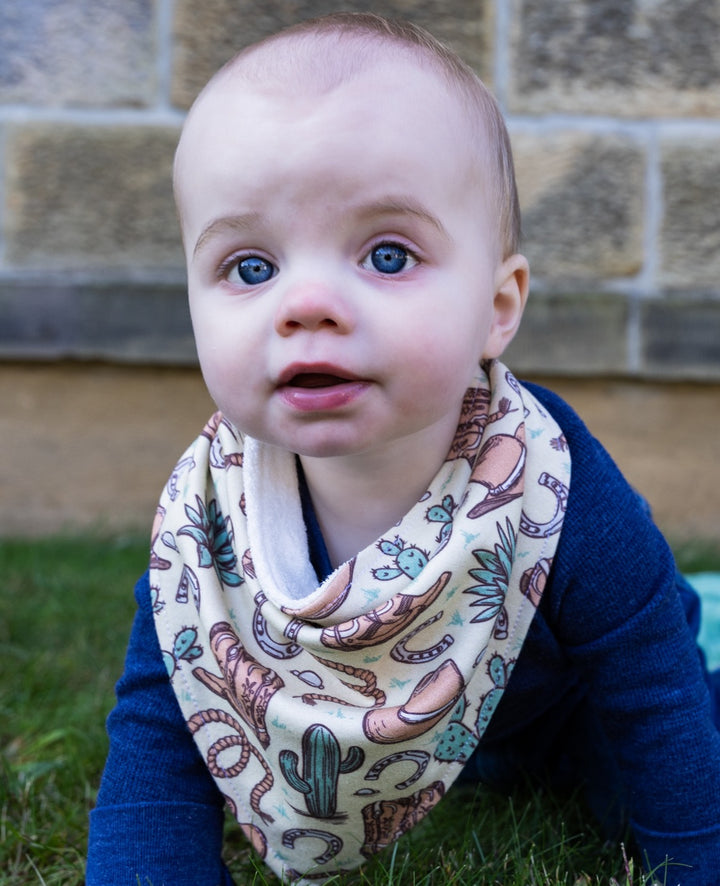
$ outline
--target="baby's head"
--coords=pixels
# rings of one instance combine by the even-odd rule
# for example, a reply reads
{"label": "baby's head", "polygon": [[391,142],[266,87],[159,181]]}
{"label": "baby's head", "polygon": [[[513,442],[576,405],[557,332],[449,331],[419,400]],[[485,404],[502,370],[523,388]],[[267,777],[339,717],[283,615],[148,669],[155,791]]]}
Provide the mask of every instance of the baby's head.
{"label": "baby's head", "polygon": [[[388,19],[369,13],[337,13],[299,23],[242,50],[214,75],[198,97],[195,106],[199,107],[205,97],[220,85],[235,83],[237,88],[300,95],[316,90],[320,93],[337,88],[361,72],[390,59],[407,62],[439,76],[445,82],[449,99],[456,101],[464,114],[471,137],[477,178],[495,221],[501,258],[506,258],[518,252],[521,222],[510,141],[504,120],[495,99],[470,66],[425,30],[409,22]],[[182,222],[183,176],[192,174],[192,168],[186,171],[181,159],[176,166],[175,182]],[[388,83],[386,93],[377,99],[393,103],[392,83]],[[398,109],[397,125],[402,128],[402,109]]]}
{"label": "baby's head", "polygon": [[212,396],[240,430],[305,455],[361,451],[426,430],[446,442],[456,424],[464,393],[476,377],[480,360],[499,356],[517,329],[527,293],[527,264],[517,253],[519,215],[508,135],[495,101],[470,68],[419,28],[365,14],[338,14],[298,25],[242,51],[211,80],[189,112],[175,159],[175,189],[187,259],[190,306],[201,365]]}

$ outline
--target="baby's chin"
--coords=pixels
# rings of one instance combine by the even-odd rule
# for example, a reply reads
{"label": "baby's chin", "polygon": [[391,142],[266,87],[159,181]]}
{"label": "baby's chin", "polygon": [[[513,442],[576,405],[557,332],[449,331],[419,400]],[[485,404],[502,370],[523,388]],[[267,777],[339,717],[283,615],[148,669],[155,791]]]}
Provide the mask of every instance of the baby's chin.
{"label": "baby's chin", "polygon": [[[296,430],[284,434],[279,428],[269,431],[233,421],[232,416],[226,416],[243,437],[249,437],[257,441],[287,452],[302,459],[327,459],[358,456],[372,449],[372,442],[352,433],[342,432],[338,433],[338,428],[326,427],[333,421],[319,421],[314,423],[315,427],[304,427],[299,434]],[[325,425],[324,429],[317,425]]]}
{"label": "baby's chin", "polygon": [[369,452],[371,448],[358,442],[354,444],[348,441],[330,440],[326,439],[315,443],[306,443],[302,445],[297,445],[289,450],[302,459],[329,459],[350,458],[363,455]]}

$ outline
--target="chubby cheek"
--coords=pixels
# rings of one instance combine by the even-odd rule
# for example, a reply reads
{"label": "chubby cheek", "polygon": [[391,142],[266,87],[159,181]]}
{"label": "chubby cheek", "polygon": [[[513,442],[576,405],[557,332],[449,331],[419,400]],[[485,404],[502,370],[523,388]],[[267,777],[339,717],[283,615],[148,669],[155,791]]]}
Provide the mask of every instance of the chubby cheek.
{"label": "chubby cheek", "polygon": [[200,363],[205,384],[212,399],[220,411],[239,431],[255,436],[260,436],[262,432],[262,412],[258,407],[258,398],[251,395],[252,381],[243,371],[241,367],[226,360],[220,360],[214,355]]}
{"label": "chubby cheek", "polygon": [[216,351],[198,346],[198,355],[203,379],[210,395],[218,408],[231,419],[230,413],[234,411],[229,395],[231,388],[229,382],[230,368]]}
{"label": "chubby cheek", "polygon": [[252,391],[256,389],[259,362],[252,351],[251,343],[229,322],[219,322],[212,318],[193,314],[193,326],[198,357],[204,380],[209,392],[219,408],[237,424],[238,412],[252,403]]}
{"label": "chubby cheek", "polygon": [[465,391],[476,375],[482,352],[482,332],[472,318],[463,318],[460,323],[455,322],[455,318],[438,314],[431,323],[425,323],[419,328],[408,328],[402,339],[405,343],[404,354],[397,353],[399,361],[406,366],[414,366],[412,382],[417,391],[429,396],[429,385],[436,391],[443,390],[448,395],[455,391]]}
{"label": "chubby cheek", "polygon": [[193,330],[198,357],[205,382],[211,393],[215,398],[215,388],[221,376],[221,371],[225,358],[224,336],[216,331],[213,324],[205,317],[200,317],[197,313],[193,313]]}

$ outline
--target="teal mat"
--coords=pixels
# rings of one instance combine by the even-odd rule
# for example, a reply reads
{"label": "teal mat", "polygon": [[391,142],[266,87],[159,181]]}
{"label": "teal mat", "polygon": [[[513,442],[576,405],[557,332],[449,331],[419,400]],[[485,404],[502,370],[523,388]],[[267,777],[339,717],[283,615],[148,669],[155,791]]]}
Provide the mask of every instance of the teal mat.
{"label": "teal mat", "polygon": [[690,574],[686,576],[688,581],[696,590],[700,596],[702,603],[701,628],[698,638],[698,642],[705,652],[709,669],[714,670],[720,667],[720,573],[716,572]]}

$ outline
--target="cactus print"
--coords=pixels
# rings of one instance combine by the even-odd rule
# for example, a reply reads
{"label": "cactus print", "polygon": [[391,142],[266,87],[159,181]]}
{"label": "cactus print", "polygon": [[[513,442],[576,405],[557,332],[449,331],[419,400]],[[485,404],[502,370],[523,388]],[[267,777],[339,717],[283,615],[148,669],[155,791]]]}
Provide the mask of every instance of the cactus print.
{"label": "cactus print", "polygon": [[[300,792],[304,797],[308,814],[317,819],[336,818],[338,781],[341,774],[353,772],[361,766],[364,759],[364,751],[356,744],[349,748],[345,757],[341,760],[340,747],[334,734],[322,724],[311,724],[303,735],[301,747],[302,760],[301,764],[297,752],[288,749],[282,750],[279,755],[279,764],[281,772],[291,787]],[[302,776],[298,768],[299,762],[303,770]]]}
{"label": "cactus print", "polygon": [[352,870],[414,826],[445,794],[476,746],[501,700],[549,574],[567,504],[571,464],[558,426],[497,360],[484,365],[466,396],[455,438],[441,469],[419,501],[395,527],[319,583],[310,564],[294,455],[243,436],[217,413],[175,467],[159,505],[152,536],[151,573],[156,628],[174,691],[198,748],[240,826],[265,862],[279,875],[301,884],[324,882],[338,872]]}

